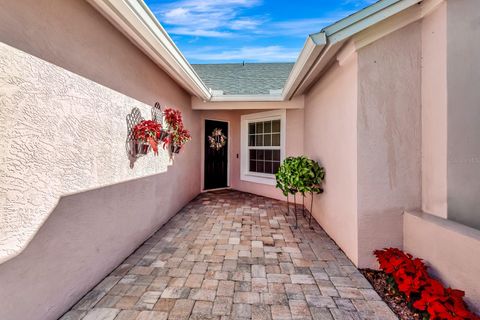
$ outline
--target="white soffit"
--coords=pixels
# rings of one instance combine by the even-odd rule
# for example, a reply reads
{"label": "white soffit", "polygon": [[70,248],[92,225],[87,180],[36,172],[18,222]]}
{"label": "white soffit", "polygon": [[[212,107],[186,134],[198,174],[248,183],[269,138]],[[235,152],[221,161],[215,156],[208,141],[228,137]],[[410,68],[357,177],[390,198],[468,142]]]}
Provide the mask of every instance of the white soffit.
{"label": "white soffit", "polygon": [[202,81],[166,32],[146,5],[142,0],[86,0],[90,3],[154,61],[164,70],[180,85],[186,89],[190,93],[203,99],[209,100],[212,97],[210,91]]}

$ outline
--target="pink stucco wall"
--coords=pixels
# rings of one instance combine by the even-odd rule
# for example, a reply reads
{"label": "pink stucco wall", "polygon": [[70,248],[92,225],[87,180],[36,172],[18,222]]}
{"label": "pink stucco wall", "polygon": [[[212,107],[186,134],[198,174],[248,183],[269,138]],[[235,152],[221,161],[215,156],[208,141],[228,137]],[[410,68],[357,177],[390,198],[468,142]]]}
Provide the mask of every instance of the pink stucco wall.
{"label": "pink stucco wall", "polygon": [[374,249],[390,246],[402,247],[403,242],[402,216],[404,209],[417,209],[421,207],[421,121],[420,76],[420,23],[414,23],[358,50],[339,65],[335,64],[307,94],[305,102],[305,154],[320,161],[326,168],[325,193],[316,197],[314,203],[314,216],[331,237],[335,240],[358,267],[375,267],[376,263],[372,253]]}
{"label": "pink stucco wall", "polygon": [[[62,197],[56,207],[25,250],[15,257],[0,265],[0,318],[5,320],[34,319],[45,320],[56,319],[115,267],[147,238],[200,191],[200,168],[191,164],[197,162],[200,151],[200,128],[199,113],[190,109],[190,96],[176,84],[86,2],[73,0],[33,1],[9,1],[0,3],[0,41],[61,67],[77,75],[87,78],[93,86],[103,85],[105,92],[114,89],[121,102],[122,94],[150,105],[157,101],[183,110],[186,126],[192,131],[193,139],[174,160],[167,170],[113,185],[94,187],[87,191]],[[126,113],[119,118],[105,117],[106,122],[116,122],[115,127],[124,128]],[[68,90],[55,90],[57,95],[68,94]],[[110,149],[106,148],[103,156],[108,160]],[[125,163],[120,164],[128,167],[128,159],[125,154]],[[136,166],[131,173],[136,172],[143,166]],[[119,144],[124,147],[124,134]],[[32,69],[33,75],[41,73]],[[83,95],[89,97],[86,89]]]}
{"label": "pink stucco wall", "polygon": [[305,154],[315,160],[319,161],[326,169],[325,193],[314,197],[313,212],[314,217],[326,231],[336,242],[354,263],[358,263],[357,198],[357,58],[355,54],[341,66],[334,65],[306,95],[304,115],[305,122],[304,141]]}
{"label": "pink stucco wall", "polygon": [[447,98],[447,54],[446,47],[447,43],[446,16],[447,3],[443,2],[437,9],[422,20],[421,34],[422,38],[422,79],[421,83],[422,99],[422,207],[423,211],[445,218],[447,217]]}
{"label": "pink stucco wall", "polygon": [[436,216],[425,213],[417,213],[406,213],[404,219],[404,250],[412,254],[417,257],[424,259],[429,266],[432,273],[440,279],[445,285],[465,291],[466,295],[465,299],[471,308],[477,312],[480,312],[480,231],[465,226]]}
{"label": "pink stucco wall", "polygon": [[[230,170],[229,177],[230,187],[234,189],[282,200],[286,199],[275,186],[240,180],[240,170],[241,150],[240,145],[241,115],[266,111],[264,110],[215,110],[213,111],[201,111],[201,120],[203,124],[205,119],[213,120],[228,121],[230,126],[229,152],[230,156],[229,160],[230,162],[229,166]],[[303,109],[288,109],[286,112],[286,156],[297,156],[303,154]],[[203,186],[203,181],[204,161],[202,152],[201,174]]]}
{"label": "pink stucco wall", "polygon": [[373,254],[374,250],[388,246],[401,247],[403,234],[402,230],[403,212],[408,209],[421,209],[421,95],[420,88],[421,34],[420,23],[416,22],[382,38],[358,51],[358,103],[357,144],[358,222],[358,266],[363,267],[376,267],[377,263]]}
{"label": "pink stucco wall", "polygon": [[[477,63],[467,63],[479,55],[473,52],[480,49],[478,42],[473,40],[478,38],[478,23],[479,1],[467,0],[455,1],[445,1],[431,13],[422,20],[422,151],[423,163],[422,167],[423,213],[407,213],[404,218],[404,249],[415,256],[420,257],[428,263],[433,273],[439,277],[445,284],[466,292],[466,300],[475,311],[480,312],[480,231],[449,220],[452,208],[450,207],[451,189],[455,185],[447,174],[452,165],[461,170],[467,170],[462,174],[457,173],[456,182],[457,193],[466,195],[470,200],[478,199],[478,188],[468,183],[476,184],[479,180],[467,171],[477,164],[473,160],[477,155],[474,142],[479,140],[469,137],[478,136],[478,101],[478,91],[475,87],[480,71]],[[458,144],[458,140],[463,143],[457,151],[447,150],[448,144]],[[478,215],[478,210],[471,210],[469,214]],[[458,122],[452,121],[451,115],[455,115]],[[448,15],[455,23],[448,23]],[[463,201],[462,206],[468,206],[467,201]],[[449,137],[456,136],[456,140]],[[452,74],[447,73],[448,68]]]}
{"label": "pink stucco wall", "polygon": [[472,0],[448,0],[447,5],[447,97],[448,101],[447,114],[447,180],[448,218],[480,230],[480,199],[479,195],[480,185],[480,128],[479,124],[480,114],[480,92],[478,84],[480,83],[480,66],[478,58],[480,54],[480,1]]}

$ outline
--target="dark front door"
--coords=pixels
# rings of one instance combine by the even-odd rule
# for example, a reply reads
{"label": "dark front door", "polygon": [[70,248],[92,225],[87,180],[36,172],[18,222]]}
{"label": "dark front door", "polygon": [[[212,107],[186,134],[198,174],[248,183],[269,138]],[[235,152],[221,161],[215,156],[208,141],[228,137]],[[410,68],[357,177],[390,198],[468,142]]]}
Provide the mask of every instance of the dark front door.
{"label": "dark front door", "polygon": [[227,187],[228,163],[228,123],[223,121],[205,120],[205,156],[204,179],[204,190]]}

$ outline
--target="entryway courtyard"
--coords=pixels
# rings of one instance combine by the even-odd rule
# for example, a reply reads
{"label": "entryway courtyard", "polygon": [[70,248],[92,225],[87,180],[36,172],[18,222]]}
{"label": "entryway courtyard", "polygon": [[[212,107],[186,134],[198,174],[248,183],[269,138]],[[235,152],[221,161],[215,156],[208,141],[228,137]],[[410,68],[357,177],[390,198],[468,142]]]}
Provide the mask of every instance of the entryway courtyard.
{"label": "entryway courtyard", "polygon": [[111,320],[190,319],[398,319],[339,248],[313,219],[311,229],[307,220],[299,215],[299,227],[295,230],[292,212],[287,216],[287,203],[251,194],[228,190],[201,194],[187,205],[60,319]]}

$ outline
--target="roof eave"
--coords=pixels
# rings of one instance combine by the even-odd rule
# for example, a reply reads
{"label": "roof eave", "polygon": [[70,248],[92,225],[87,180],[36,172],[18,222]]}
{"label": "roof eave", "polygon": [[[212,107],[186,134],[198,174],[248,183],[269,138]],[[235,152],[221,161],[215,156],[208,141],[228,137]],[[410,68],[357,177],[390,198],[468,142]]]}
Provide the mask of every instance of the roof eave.
{"label": "roof eave", "polygon": [[139,0],[86,0],[91,4],[134,43],[138,47],[146,54],[181,86],[190,93],[202,99],[208,100],[212,97],[210,91],[191,66],[170,37],[143,1]]}
{"label": "roof eave", "polygon": [[294,96],[302,94],[309,88],[312,83],[331,63],[342,46],[348,39],[362,31],[422,1],[420,0],[384,0],[378,2],[343,19],[325,28],[321,31],[309,36],[290,74],[283,91],[283,95],[284,99],[290,99]]}

